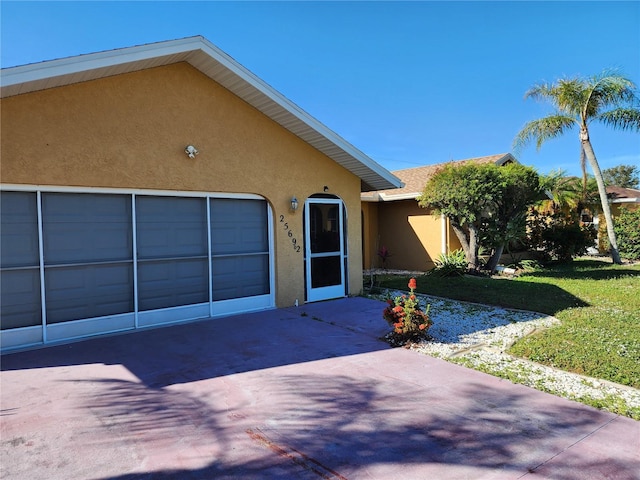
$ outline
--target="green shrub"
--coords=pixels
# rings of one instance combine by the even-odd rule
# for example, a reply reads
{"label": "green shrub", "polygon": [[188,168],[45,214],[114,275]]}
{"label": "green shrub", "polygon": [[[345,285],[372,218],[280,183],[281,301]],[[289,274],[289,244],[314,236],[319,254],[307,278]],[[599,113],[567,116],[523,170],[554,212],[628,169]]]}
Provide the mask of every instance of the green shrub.
{"label": "green shrub", "polygon": [[575,257],[583,255],[587,252],[587,248],[594,245],[597,233],[592,226],[581,225],[574,216],[565,214],[561,212],[549,213],[533,212],[527,221],[529,242],[531,248],[541,250],[551,259],[561,262],[569,262]]}
{"label": "green shrub", "polygon": [[432,274],[443,277],[454,276],[462,276],[468,271],[468,263],[464,252],[461,248],[447,254],[440,254],[434,262],[436,266],[431,271]]}
{"label": "green shrub", "polygon": [[615,225],[614,229],[616,234],[620,255],[625,258],[632,260],[640,260],[640,208],[633,211],[626,208],[621,208],[619,215],[615,219]]}

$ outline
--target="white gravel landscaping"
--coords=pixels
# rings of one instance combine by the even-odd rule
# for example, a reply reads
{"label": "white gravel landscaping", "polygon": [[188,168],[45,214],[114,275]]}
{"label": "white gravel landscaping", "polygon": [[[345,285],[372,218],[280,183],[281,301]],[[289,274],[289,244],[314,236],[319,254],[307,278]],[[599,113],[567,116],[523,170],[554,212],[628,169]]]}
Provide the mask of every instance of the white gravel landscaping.
{"label": "white gravel landscaping", "polygon": [[[509,355],[505,352],[516,340],[537,330],[552,327],[560,322],[556,318],[543,314],[451,300],[419,294],[420,306],[430,305],[430,316],[434,323],[428,332],[432,339],[412,346],[413,350],[479,370],[567,398],[593,404],[601,404],[603,409],[609,404],[616,404],[619,410],[636,411],[640,415],[640,390],[559,370]],[[407,293],[398,291],[388,291],[391,297]],[[379,299],[387,299],[387,293],[374,296]]]}

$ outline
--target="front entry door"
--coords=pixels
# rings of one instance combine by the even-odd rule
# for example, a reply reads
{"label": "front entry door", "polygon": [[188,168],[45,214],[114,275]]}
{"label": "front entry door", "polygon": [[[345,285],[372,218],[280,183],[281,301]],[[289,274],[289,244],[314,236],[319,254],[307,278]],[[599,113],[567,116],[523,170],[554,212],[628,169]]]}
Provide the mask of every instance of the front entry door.
{"label": "front entry door", "polygon": [[345,297],[345,264],[343,216],[343,210],[342,201],[338,199],[322,198],[311,198],[306,201],[305,208],[305,248],[306,270],[307,302],[311,302],[341,297]]}

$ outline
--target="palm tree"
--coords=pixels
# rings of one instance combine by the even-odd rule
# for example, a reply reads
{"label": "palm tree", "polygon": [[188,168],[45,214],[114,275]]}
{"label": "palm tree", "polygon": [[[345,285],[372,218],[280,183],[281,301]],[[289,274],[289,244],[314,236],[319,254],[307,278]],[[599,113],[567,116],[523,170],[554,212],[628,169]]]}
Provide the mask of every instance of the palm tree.
{"label": "palm tree", "polygon": [[536,85],[526,92],[525,98],[549,101],[555,108],[555,112],[545,117],[527,123],[517,135],[514,141],[514,148],[520,148],[535,138],[537,149],[547,140],[558,137],[573,127],[578,126],[581,147],[592,169],[597,183],[603,214],[605,218],[613,263],[621,264],[610,207],[607,198],[603,177],[590,140],[588,126],[594,120],[617,129],[624,130],[640,131],[640,103],[636,94],[636,86],[632,81],[614,72],[605,72],[599,75],[587,78],[578,77],[559,80],[553,84],[544,83]]}

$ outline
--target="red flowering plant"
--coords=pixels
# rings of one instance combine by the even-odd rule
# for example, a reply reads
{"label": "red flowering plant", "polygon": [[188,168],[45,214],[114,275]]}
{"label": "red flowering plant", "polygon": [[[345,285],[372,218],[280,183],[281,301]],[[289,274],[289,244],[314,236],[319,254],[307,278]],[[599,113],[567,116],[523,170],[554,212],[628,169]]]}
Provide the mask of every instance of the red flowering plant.
{"label": "red flowering plant", "polygon": [[418,341],[426,337],[428,329],[433,323],[428,314],[431,305],[426,305],[424,312],[420,307],[419,300],[415,294],[417,283],[415,278],[411,278],[408,284],[410,291],[409,295],[403,295],[387,299],[388,304],[383,313],[383,317],[394,330],[386,337],[392,345],[404,345],[409,342]]}

